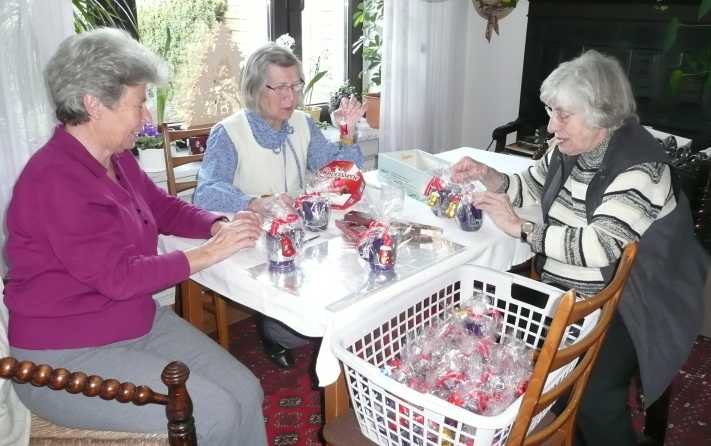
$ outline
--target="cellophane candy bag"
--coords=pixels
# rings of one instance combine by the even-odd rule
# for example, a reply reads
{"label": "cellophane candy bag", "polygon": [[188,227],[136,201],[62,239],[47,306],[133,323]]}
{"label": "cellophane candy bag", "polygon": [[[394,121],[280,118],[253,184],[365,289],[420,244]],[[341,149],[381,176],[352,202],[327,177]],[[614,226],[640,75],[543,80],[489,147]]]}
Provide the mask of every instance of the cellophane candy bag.
{"label": "cellophane candy bag", "polygon": [[392,378],[420,392],[432,394],[451,403],[476,413],[491,416],[499,414],[524,393],[532,370],[532,351],[520,340],[506,338],[503,342],[497,342],[501,328],[501,313],[489,308],[484,297],[480,295],[463,304],[410,337],[402,348],[399,356],[389,361],[383,372]]}
{"label": "cellophane candy bag", "polygon": [[301,218],[280,200],[275,200],[269,205],[268,214],[265,218],[266,240],[266,244],[270,270],[280,272],[287,272],[295,269],[295,262],[304,238],[304,230]]}
{"label": "cellophane candy bag", "polygon": [[430,206],[434,214],[441,217],[455,218],[457,208],[461,199],[462,186],[452,181],[449,169],[437,169],[425,188],[424,194],[426,198],[428,206]]}

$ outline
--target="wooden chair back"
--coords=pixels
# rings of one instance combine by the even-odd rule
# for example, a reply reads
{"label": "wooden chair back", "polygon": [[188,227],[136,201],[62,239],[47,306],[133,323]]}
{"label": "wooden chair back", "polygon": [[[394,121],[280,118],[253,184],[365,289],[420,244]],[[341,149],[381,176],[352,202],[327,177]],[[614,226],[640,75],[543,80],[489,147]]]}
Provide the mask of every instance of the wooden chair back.
{"label": "wooden chair back", "polygon": [[[82,394],[87,397],[99,397],[105,400],[115,400],[121,403],[132,403],[138,406],[149,404],[158,404],[166,406],[168,441],[170,446],[196,446],[197,442],[192,411],[192,403],[186,385],[190,370],[184,363],[176,361],[172,362],[163,369],[161,379],[168,389],[168,395],[155,392],[148,386],[137,386],[129,382],[120,382],[115,379],[104,379],[95,375],[88,375],[81,371],[71,372],[63,368],[54,369],[48,365],[36,365],[30,361],[20,361],[10,356],[0,359],[0,378],[11,379],[23,384],[28,383],[40,387],[46,386],[53,390],[64,390],[73,394]],[[129,439],[125,444],[131,444]]]}
{"label": "wooden chair back", "polygon": [[[214,315],[218,341],[223,348],[229,351],[229,326],[225,299],[212,291],[189,279],[176,288],[176,312],[184,317],[203,332],[202,315],[203,308]],[[193,179],[182,181],[177,181],[175,169],[179,166],[203,160],[203,154],[177,155],[173,153],[172,146],[175,141],[185,140],[189,147],[191,138],[199,138],[206,139],[209,135],[212,125],[207,124],[199,127],[188,129],[172,129],[165,123],[161,123],[160,128],[164,141],[164,150],[166,165],[166,176],[168,193],[175,196],[187,190],[194,189],[197,185],[197,180]]]}
{"label": "wooden chair back", "polygon": [[[593,297],[576,302],[574,290],[570,290],[564,294],[548,331],[545,342],[538,354],[535,366],[517,418],[514,423],[507,442],[508,446],[520,445],[531,446],[540,444],[553,437],[567,445],[572,445],[576,417],[582,397],[607,331],[616,310],[637,253],[637,242],[626,245],[614,277],[607,287]],[[573,344],[561,347],[561,342],[569,326],[579,321],[599,308],[601,312],[597,324]],[[568,394],[568,403],[564,410],[554,418],[550,424],[540,427],[528,434],[529,427],[533,418],[559,398],[565,398]],[[550,373],[564,366],[577,357],[578,362],[575,368],[558,384],[547,391],[543,391],[545,383]]]}
{"label": "wooden chair back", "polygon": [[197,180],[178,181],[175,174],[175,169],[179,166],[203,160],[203,154],[177,155],[173,153],[172,146],[175,141],[186,140],[193,138],[208,137],[212,126],[207,125],[196,128],[184,130],[180,129],[172,129],[165,123],[161,123],[160,128],[164,141],[164,151],[166,166],[166,175],[168,192],[175,196],[184,191],[197,187]]}

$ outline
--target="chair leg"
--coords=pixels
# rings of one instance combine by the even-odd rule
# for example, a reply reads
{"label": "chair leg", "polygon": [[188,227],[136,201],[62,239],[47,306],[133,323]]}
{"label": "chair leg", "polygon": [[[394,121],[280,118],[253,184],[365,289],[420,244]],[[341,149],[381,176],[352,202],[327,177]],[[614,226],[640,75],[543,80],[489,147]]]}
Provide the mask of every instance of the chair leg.
{"label": "chair leg", "polygon": [[200,285],[189,279],[181,283],[181,296],[183,313],[183,317],[200,331],[204,331],[204,325],[203,318],[204,314],[201,289]]}
{"label": "chair leg", "polygon": [[645,445],[657,445],[662,446],[664,443],[666,430],[668,422],[668,418],[671,390],[671,384],[660,397],[647,409],[645,419],[645,427],[644,432],[646,439]]}
{"label": "chair leg", "polygon": [[178,285],[174,287],[174,303],[173,308],[175,312],[178,316],[183,317],[183,308],[180,289],[181,291],[181,287],[182,286]]}
{"label": "chair leg", "polygon": [[212,293],[212,298],[215,311],[216,330],[219,344],[224,348],[229,351],[229,327],[227,319],[227,306],[224,298],[217,293]]}

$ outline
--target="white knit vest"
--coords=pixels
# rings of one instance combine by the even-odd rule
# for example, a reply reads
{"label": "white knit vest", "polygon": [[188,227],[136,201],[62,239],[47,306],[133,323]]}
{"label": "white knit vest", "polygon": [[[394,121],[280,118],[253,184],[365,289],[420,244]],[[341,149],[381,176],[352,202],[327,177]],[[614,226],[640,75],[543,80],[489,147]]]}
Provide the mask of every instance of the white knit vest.
{"label": "white knit vest", "polygon": [[[300,167],[301,178],[305,181],[307,154],[310,138],[310,132],[305,113],[295,109],[288,123],[295,131],[287,137],[294,149],[293,153],[286,140],[279,153],[266,149],[258,144],[251,130],[245,111],[240,111],[226,118],[220,123],[225,129],[236,147],[238,158],[238,167],[234,175],[233,184],[246,194],[256,196],[286,192],[293,192],[300,189],[299,172],[296,166]],[[298,159],[298,164],[294,158],[294,151]]]}

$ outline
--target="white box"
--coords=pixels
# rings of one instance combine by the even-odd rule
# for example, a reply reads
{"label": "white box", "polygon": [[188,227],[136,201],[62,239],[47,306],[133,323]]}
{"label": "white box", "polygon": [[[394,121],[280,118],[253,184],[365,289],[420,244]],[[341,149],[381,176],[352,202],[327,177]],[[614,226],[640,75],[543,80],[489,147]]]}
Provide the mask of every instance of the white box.
{"label": "white box", "polygon": [[396,183],[401,184],[408,194],[412,197],[418,199],[423,199],[425,188],[437,169],[445,168],[449,168],[449,163],[426,152],[416,149],[394,152],[379,153],[378,158],[378,170],[387,178]]}

